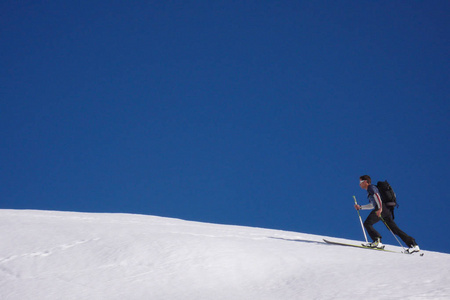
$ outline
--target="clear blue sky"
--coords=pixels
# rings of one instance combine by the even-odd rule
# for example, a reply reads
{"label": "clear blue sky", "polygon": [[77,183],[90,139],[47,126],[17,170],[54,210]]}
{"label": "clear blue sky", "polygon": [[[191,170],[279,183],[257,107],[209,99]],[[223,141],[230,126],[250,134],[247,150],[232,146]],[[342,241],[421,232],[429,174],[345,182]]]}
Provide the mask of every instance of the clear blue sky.
{"label": "clear blue sky", "polygon": [[[364,204],[367,193],[359,188],[358,176],[369,173],[375,181],[388,179],[394,187],[400,204],[396,219],[399,226],[415,238],[424,249],[450,252],[448,182],[449,161],[450,35],[450,1],[75,1],[2,1],[0,5],[0,208],[137,213],[207,222],[264,227],[363,240],[357,213],[353,208],[353,194]],[[379,224],[385,243],[396,243],[390,233]]]}

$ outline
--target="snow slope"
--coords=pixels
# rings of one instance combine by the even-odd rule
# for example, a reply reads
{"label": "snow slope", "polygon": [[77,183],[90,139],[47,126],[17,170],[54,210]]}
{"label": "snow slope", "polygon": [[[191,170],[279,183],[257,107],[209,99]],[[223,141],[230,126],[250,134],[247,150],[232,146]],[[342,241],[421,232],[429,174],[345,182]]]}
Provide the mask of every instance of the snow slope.
{"label": "snow slope", "polygon": [[[382,252],[371,250],[329,245],[322,243],[322,236],[257,228],[209,224],[143,215],[111,214],[97,214],[45,211],[0,210],[0,300],[105,299],[129,300],[138,299],[229,299],[276,300],[299,299],[450,299],[450,254],[425,251],[424,256]],[[387,246],[392,250],[401,250],[397,246]],[[336,241],[347,241],[341,239],[325,237]]]}

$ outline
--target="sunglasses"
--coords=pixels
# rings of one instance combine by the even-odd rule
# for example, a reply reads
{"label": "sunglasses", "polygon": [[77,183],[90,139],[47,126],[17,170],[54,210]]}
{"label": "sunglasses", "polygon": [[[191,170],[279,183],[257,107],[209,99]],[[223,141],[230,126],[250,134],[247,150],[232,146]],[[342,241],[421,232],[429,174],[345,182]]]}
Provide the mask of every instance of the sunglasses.
{"label": "sunglasses", "polygon": [[360,184],[366,181],[367,180],[360,180]]}

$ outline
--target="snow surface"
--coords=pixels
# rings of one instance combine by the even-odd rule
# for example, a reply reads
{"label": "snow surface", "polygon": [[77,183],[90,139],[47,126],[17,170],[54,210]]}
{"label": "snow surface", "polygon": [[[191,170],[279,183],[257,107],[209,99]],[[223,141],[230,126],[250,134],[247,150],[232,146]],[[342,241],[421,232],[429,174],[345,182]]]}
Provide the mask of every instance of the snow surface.
{"label": "snow surface", "polygon": [[[256,228],[202,223],[151,216],[123,214],[100,214],[45,211],[0,210],[0,300],[103,299],[146,299],[213,299],[254,300],[275,299],[279,300],[296,299],[450,299],[450,254],[424,251],[424,256],[384,252],[324,244],[322,238],[353,243],[359,242],[308,234]],[[402,248],[388,245],[387,249],[398,250]]]}

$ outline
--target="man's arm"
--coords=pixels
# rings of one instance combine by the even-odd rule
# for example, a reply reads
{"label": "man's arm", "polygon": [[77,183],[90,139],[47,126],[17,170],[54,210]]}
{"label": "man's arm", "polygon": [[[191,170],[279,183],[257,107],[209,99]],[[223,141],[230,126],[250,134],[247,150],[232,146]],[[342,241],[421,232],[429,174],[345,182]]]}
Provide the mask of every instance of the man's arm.
{"label": "man's arm", "polygon": [[[377,210],[377,215],[380,216],[382,211],[382,202],[379,193],[374,193],[373,196],[379,210]],[[375,208],[374,204],[372,202],[366,205],[355,205],[355,209],[360,210],[371,210]]]}
{"label": "man's arm", "polygon": [[376,213],[378,217],[380,217],[382,212],[382,203],[381,198],[379,194],[380,193],[375,193],[374,196],[374,198],[377,204],[378,209],[379,208]]}
{"label": "man's arm", "polygon": [[371,203],[364,205],[359,205],[359,209],[364,210],[371,210],[375,208],[373,204]]}
{"label": "man's arm", "polygon": [[374,195],[373,195],[376,202],[378,208],[382,209],[382,204],[381,195],[380,197],[379,193],[374,193]]}

